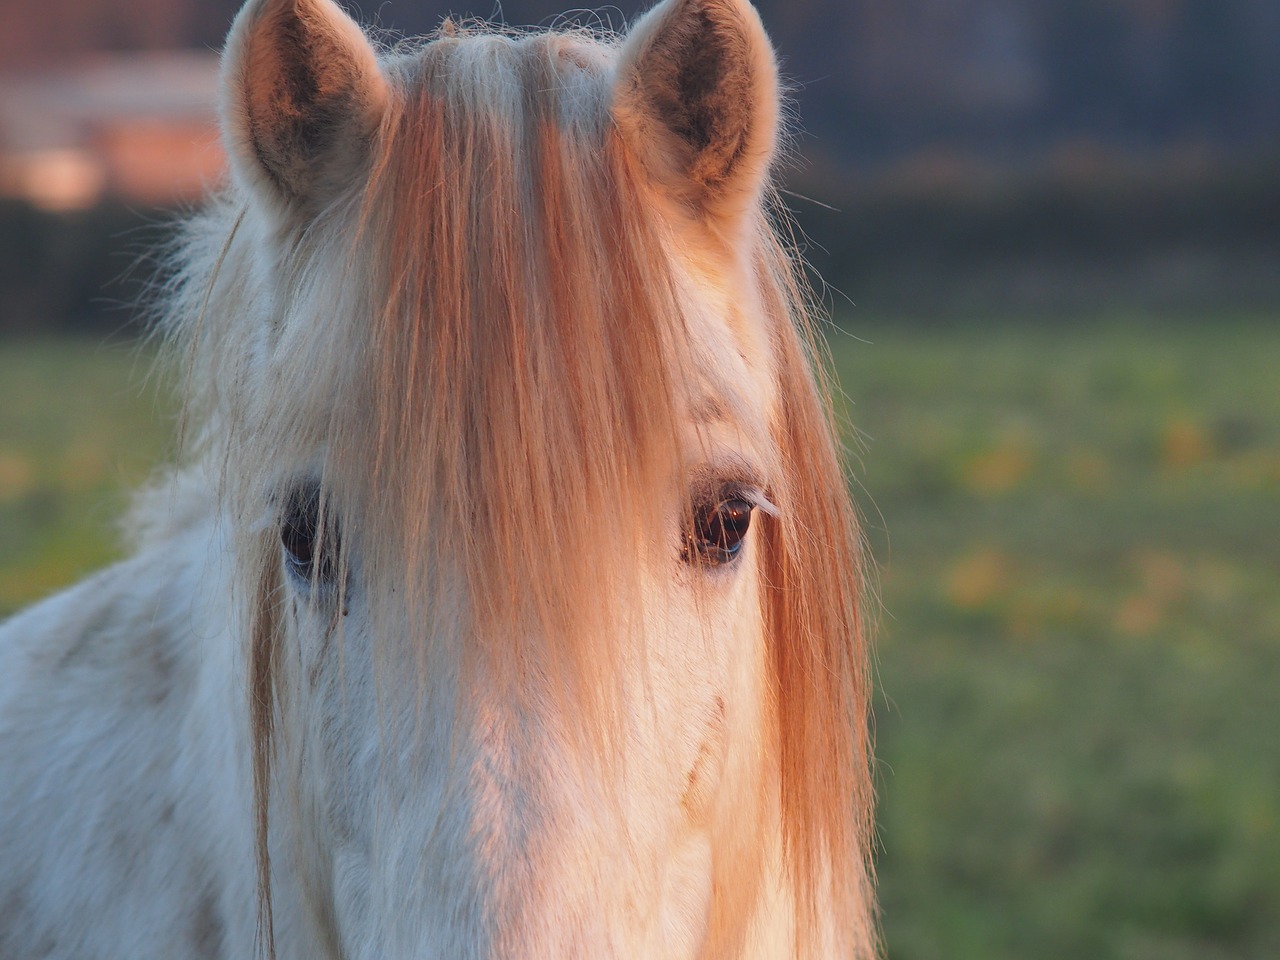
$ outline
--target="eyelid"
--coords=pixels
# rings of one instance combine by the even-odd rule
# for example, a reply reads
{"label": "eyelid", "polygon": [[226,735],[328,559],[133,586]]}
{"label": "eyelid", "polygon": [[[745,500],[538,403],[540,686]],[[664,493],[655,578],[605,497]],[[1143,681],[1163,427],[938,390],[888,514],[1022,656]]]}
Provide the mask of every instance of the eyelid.
{"label": "eyelid", "polygon": [[752,462],[739,454],[734,453],[710,458],[690,470],[688,474],[689,488],[696,502],[718,502],[728,498],[739,498],[760,507],[763,512],[776,516],[779,510],[764,493],[768,485],[764,475]]}

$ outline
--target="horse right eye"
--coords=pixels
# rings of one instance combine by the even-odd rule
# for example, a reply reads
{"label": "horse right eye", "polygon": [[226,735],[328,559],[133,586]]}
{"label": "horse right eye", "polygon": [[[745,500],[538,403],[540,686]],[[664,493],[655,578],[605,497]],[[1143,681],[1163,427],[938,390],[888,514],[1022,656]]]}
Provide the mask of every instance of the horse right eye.
{"label": "horse right eye", "polygon": [[325,584],[335,581],[337,566],[337,552],[339,541],[335,522],[331,516],[322,517],[322,506],[319,488],[297,490],[290,498],[281,519],[280,536],[285,552],[285,561],[291,571],[306,582]]}
{"label": "horse right eye", "polygon": [[684,556],[687,562],[698,562],[715,566],[727,564],[734,560],[740,552],[751,522],[753,504],[739,497],[731,496],[714,504],[708,504],[696,509],[693,516],[693,525],[687,536],[687,544]]}

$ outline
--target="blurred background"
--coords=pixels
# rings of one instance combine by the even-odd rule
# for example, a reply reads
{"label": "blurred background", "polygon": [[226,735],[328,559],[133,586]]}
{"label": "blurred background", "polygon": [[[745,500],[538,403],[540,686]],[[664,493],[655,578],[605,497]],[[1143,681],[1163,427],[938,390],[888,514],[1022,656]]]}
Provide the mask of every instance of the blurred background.
{"label": "blurred background", "polygon": [[[798,124],[784,194],[832,321],[828,337],[846,398],[851,474],[877,567],[879,867],[888,955],[893,960],[1280,957],[1280,397],[1280,5],[1271,0],[758,0],[791,84]],[[169,452],[175,401],[149,378],[137,296],[156,271],[146,254],[221,173],[213,114],[218,50],[237,0],[0,1],[0,529],[0,616],[118,556],[115,520],[131,489]],[[356,16],[393,36],[429,33],[447,12],[549,26],[563,11],[549,0],[369,2]],[[575,19],[620,30],[642,6],[630,1]]]}

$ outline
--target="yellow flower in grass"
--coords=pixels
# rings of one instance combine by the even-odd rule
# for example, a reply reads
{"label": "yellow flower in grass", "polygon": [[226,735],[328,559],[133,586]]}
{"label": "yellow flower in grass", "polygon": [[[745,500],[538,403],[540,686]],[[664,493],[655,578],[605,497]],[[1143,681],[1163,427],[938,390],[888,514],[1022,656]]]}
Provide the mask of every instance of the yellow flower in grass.
{"label": "yellow flower in grass", "polygon": [[29,492],[33,488],[35,481],[35,470],[27,458],[16,452],[0,450],[0,503],[16,500]]}
{"label": "yellow flower in grass", "polygon": [[1126,597],[1117,608],[1114,620],[1115,629],[1122,634],[1133,637],[1149,636],[1163,621],[1164,611],[1162,606],[1156,598],[1143,594]]}
{"label": "yellow flower in grass", "polygon": [[1004,593],[1008,589],[1010,578],[1008,558],[998,550],[984,549],[962,557],[952,568],[947,579],[947,595],[952,604],[961,610],[975,610],[987,606]]}
{"label": "yellow flower in grass", "polygon": [[982,495],[996,495],[1008,492],[1018,487],[1029,473],[1032,463],[1030,452],[1021,444],[1016,442],[1006,442],[991,450],[969,458],[964,465],[962,476],[965,487],[971,492]]}
{"label": "yellow flower in grass", "polygon": [[1171,609],[1186,599],[1192,578],[1184,561],[1168,551],[1144,550],[1136,553],[1133,559],[1140,583],[1140,590],[1122,600],[1117,607],[1114,619],[1115,630],[1123,634],[1136,637],[1150,635],[1160,627]]}
{"label": "yellow flower in grass", "polygon": [[1163,431],[1161,441],[1161,462],[1164,467],[1174,470],[1188,469],[1201,463],[1212,455],[1212,447],[1211,438],[1201,424],[1191,419],[1180,418],[1169,421]]}

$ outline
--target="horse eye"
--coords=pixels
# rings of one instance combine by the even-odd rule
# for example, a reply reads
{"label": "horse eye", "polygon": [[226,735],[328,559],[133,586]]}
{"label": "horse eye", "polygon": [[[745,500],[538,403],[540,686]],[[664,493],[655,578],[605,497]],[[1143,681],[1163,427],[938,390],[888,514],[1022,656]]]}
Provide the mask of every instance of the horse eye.
{"label": "horse eye", "polygon": [[336,577],[338,539],[336,526],[330,517],[321,520],[321,499],[318,487],[294,491],[288,502],[281,518],[280,537],[286,553],[285,560],[291,571],[306,582],[332,583]]}
{"label": "horse eye", "polygon": [[684,556],[686,561],[720,565],[732,561],[740,551],[751,522],[752,504],[740,498],[728,498],[715,504],[697,508],[693,516],[693,524],[688,536],[688,543]]}

